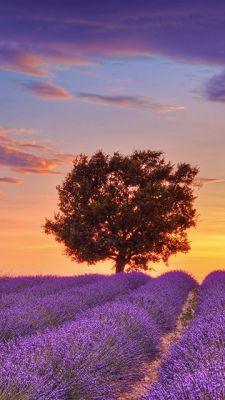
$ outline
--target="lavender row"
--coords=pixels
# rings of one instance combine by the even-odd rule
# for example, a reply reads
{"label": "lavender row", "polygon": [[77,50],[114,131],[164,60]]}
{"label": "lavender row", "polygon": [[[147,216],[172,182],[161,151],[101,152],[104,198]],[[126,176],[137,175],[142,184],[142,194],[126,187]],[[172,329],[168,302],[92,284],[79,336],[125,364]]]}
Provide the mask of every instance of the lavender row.
{"label": "lavender row", "polygon": [[31,276],[11,277],[4,276],[0,277],[0,293],[18,293],[26,288],[30,287],[34,285],[42,284],[45,281],[46,277],[41,276],[29,277]]}
{"label": "lavender row", "polygon": [[115,276],[106,278],[89,285],[84,286],[80,288],[73,287],[56,294],[35,298],[25,303],[14,305],[0,311],[0,340],[7,341],[17,337],[29,335],[47,328],[51,328],[56,327],[68,321],[73,320],[81,313],[95,306],[103,304],[108,301],[113,300],[116,296],[127,293],[130,289],[134,289],[147,282],[150,278],[141,273],[134,273],[130,274],[119,274]]}
{"label": "lavender row", "polygon": [[[160,279],[155,280],[154,285],[151,281],[146,285],[126,296],[129,301],[139,305],[148,311],[153,316],[161,330],[164,333],[175,328],[177,316],[179,315],[182,309],[183,305],[190,290],[197,285],[197,282],[189,275],[181,271],[172,271],[160,276]],[[160,299],[160,303],[158,300],[158,293],[163,293]],[[160,287],[163,283],[163,289]]]}
{"label": "lavender row", "polygon": [[5,290],[0,292],[0,310],[18,304],[26,303],[27,302],[34,298],[42,297],[48,295],[57,293],[58,294],[62,291],[73,287],[78,288],[90,284],[94,283],[101,279],[107,279],[108,277],[103,275],[93,274],[86,274],[86,275],[67,277],[58,277],[54,276],[48,277],[40,277],[28,278],[31,285],[27,285],[22,289],[18,292],[9,289],[11,289],[18,285],[18,278],[9,278],[6,287],[3,288],[6,289],[8,286],[8,292]]}
{"label": "lavender row", "polygon": [[149,391],[148,395],[144,397],[144,400],[217,400],[225,398],[225,296],[225,272],[218,271],[209,275],[200,287],[198,303],[196,310],[196,316],[193,320],[189,328],[178,343],[173,346],[167,359],[160,371],[160,380]]}
{"label": "lavender row", "polygon": [[[17,399],[36,400],[112,400],[117,399],[122,392],[129,391],[132,384],[142,377],[141,366],[143,362],[156,356],[160,349],[160,338],[164,330],[174,325],[174,319],[185,301],[188,291],[195,285],[195,281],[185,274],[178,272],[174,272],[162,276],[151,281],[135,291],[135,296],[128,295],[87,312],[76,321],[65,324],[61,327],[41,334],[36,334],[25,338],[14,340],[3,346],[0,353],[0,398],[7,400]],[[159,322],[157,315],[158,311],[164,322]],[[170,324],[167,314],[173,316]],[[178,299],[179,307],[174,300],[174,295]]]}

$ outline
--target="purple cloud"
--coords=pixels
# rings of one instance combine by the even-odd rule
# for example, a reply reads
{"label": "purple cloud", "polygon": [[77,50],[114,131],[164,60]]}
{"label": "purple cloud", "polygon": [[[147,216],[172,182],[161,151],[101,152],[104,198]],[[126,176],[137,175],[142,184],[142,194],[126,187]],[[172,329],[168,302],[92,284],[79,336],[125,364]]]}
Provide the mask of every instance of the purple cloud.
{"label": "purple cloud", "polygon": [[24,149],[32,150],[47,151],[49,148],[47,146],[34,143],[24,142],[26,143],[22,142],[24,143],[17,143],[17,146]]}
{"label": "purple cloud", "polygon": [[72,95],[62,87],[56,86],[50,83],[44,82],[30,82],[23,85],[24,89],[34,95],[43,99],[52,100],[67,100],[72,98]]}
{"label": "purple cloud", "polygon": [[5,70],[11,70],[18,71],[30,74],[36,76],[47,76],[47,64],[43,62],[42,58],[36,54],[32,54],[31,52],[25,52],[21,50],[14,49],[13,47],[7,47],[0,46],[0,69]]}
{"label": "purple cloud", "polygon": [[0,176],[0,183],[4,183],[17,184],[21,184],[23,181],[20,179],[8,177],[3,177],[1,178]]}
{"label": "purple cloud", "polygon": [[225,71],[221,73],[214,76],[207,82],[206,89],[206,97],[208,100],[225,103]]}
{"label": "purple cloud", "polygon": [[62,100],[75,99],[89,101],[97,104],[111,106],[118,106],[136,109],[161,113],[167,113],[179,111],[185,109],[184,106],[169,104],[164,104],[158,103],[154,101],[150,98],[146,96],[111,95],[111,96],[89,93],[77,93],[73,95],[67,91],[62,87],[56,86],[52,84],[44,82],[30,82],[23,85],[24,88],[36,96],[46,100]]}
{"label": "purple cloud", "polygon": [[23,174],[28,174],[32,173],[41,174],[47,175],[58,174],[62,175],[63,173],[55,170],[58,166],[62,166],[68,164],[68,159],[62,157],[54,158],[40,157],[36,155],[24,152],[19,151],[11,147],[0,145],[0,165],[5,167],[9,167],[13,171]]}
{"label": "purple cloud", "polygon": [[[40,77],[45,77],[49,75],[49,66],[51,65],[55,66],[64,65],[64,66],[71,65],[89,65],[93,64],[93,61],[71,54],[66,55],[59,51],[52,54],[50,46],[46,54],[37,45],[37,49],[32,50],[24,48],[22,43],[18,43],[18,48],[14,49],[14,45],[8,44],[7,48],[0,43],[0,70],[7,70],[16,71],[35,76]],[[32,43],[32,37],[31,40]]]}
{"label": "purple cloud", "polygon": [[148,97],[144,96],[122,96],[124,95],[116,96],[108,96],[96,94],[86,93],[77,93],[76,98],[83,100],[90,101],[102,105],[118,106],[130,108],[137,109],[145,111],[151,111],[161,113],[167,113],[179,111],[185,109],[185,107],[177,105],[161,104],[154,101]]}
{"label": "purple cloud", "polygon": [[49,66],[72,65],[84,65],[103,58],[117,56],[162,55],[190,62],[198,62],[225,66],[225,3],[221,1],[206,0],[197,2],[193,0],[173,0],[169,2],[165,0],[154,1],[140,0],[135,2],[129,0],[109,2],[102,0],[80,2],[67,0],[46,1],[42,0],[36,2],[25,0],[21,2],[2,2],[1,7],[1,14],[0,35],[1,39],[0,54],[0,68],[7,69],[12,69],[38,76],[47,75]]}

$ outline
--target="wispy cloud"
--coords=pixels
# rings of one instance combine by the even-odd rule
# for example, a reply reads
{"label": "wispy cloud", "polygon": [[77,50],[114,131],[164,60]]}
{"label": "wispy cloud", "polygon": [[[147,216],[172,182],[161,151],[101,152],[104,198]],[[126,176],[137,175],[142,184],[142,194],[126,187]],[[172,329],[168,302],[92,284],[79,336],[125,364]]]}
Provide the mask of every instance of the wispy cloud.
{"label": "wispy cloud", "polygon": [[17,146],[24,149],[33,150],[47,151],[50,148],[47,146],[34,143],[36,142],[32,142],[30,143],[31,142],[20,143],[17,142]]}
{"label": "wispy cloud", "polygon": [[201,177],[195,180],[196,184],[201,186],[206,184],[210,184],[221,183],[225,182],[225,179],[217,178],[203,178],[205,177],[201,178]]}
{"label": "wispy cloud", "polygon": [[56,159],[61,161],[61,162],[66,164],[69,163],[73,162],[73,161],[75,157],[73,154],[67,154],[61,151],[62,152],[54,152],[52,153],[52,157],[56,158]]}
{"label": "wispy cloud", "polygon": [[0,135],[5,136],[3,135],[14,134],[22,135],[25,134],[30,134],[34,132],[34,130],[33,129],[17,127],[14,127],[0,126]]}
{"label": "wispy cloud", "polygon": [[203,6],[201,2],[191,1],[184,1],[181,6],[179,1],[175,0],[151,3],[147,1],[133,2],[129,0],[109,2],[98,0],[94,2],[87,1],[84,7],[82,2],[54,2],[54,8],[49,2],[24,0],[22,12],[20,2],[5,2],[1,7],[0,37],[3,38],[0,50],[0,68],[8,70],[14,70],[36,76],[45,76],[49,74],[49,68],[54,67],[76,65],[87,65],[93,62],[108,58],[122,56],[162,55],[194,63],[198,62],[213,64],[225,65],[225,30],[224,21],[225,5],[223,1],[218,2],[206,1]]}
{"label": "wispy cloud", "polygon": [[84,101],[88,101],[96,104],[108,106],[117,106],[135,109],[145,111],[160,113],[171,113],[184,110],[185,108],[184,106],[171,104],[165,104],[154,101],[152,98],[145,96],[117,95],[104,95],[93,93],[88,93],[80,92],[73,94],[64,89],[63,87],[57,86],[51,83],[43,82],[30,82],[23,85],[24,89],[30,92],[34,95],[40,98],[47,100],[63,100],[74,99]]}
{"label": "wispy cloud", "polygon": [[20,50],[18,45],[16,49],[13,44],[8,46],[0,46],[0,70],[16,71],[31,75],[38,77],[46,77],[50,75],[49,69],[52,64],[53,67],[66,66],[64,67],[73,65],[82,66],[92,65],[94,62],[86,58],[81,57],[78,55],[71,54],[67,55],[63,54],[63,51],[56,52],[51,50],[50,47],[47,52],[40,50],[39,46],[37,46],[36,50],[32,51],[22,48]]}
{"label": "wispy cloud", "polygon": [[29,173],[35,173],[48,174],[52,172],[59,164],[57,160],[44,158],[31,154],[19,151],[7,146],[0,145],[0,165],[8,167],[14,171],[24,174]]}
{"label": "wispy cloud", "polygon": [[48,147],[44,145],[40,144],[37,144],[34,140],[27,142],[22,141],[11,137],[9,135],[13,133],[13,134],[17,133],[27,133],[27,131],[22,128],[16,131],[12,128],[0,128],[0,144],[5,144],[17,149],[34,150],[43,151],[47,151]]}
{"label": "wispy cloud", "polygon": [[0,176],[0,183],[4,183],[17,184],[17,185],[22,183],[23,181],[20,179],[8,177],[3,177],[1,178]]}
{"label": "wispy cloud", "polygon": [[5,70],[9,70],[22,72],[36,76],[47,76],[47,63],[39,56],[30,52],[21,51],[12,47],[8,47],[2,46],[0,49],[0,69]]}
{"label": "wispy cloud", "polygon": [[184,110],[185,108],[184,106],[168,104],[164,104],[158,103],[146,96],[108,96],[90,93],[77,93],[76,98],[96,103],[97,104],[109,106],[118,106],[130,108],[137,109],[145,111],[150,111],[160,113],[168,113],[180,111]]}
{"label": "wispy cloud", "polygon": [[67,91],[62,87],[56,86],[50,83],[44,82],[31,82],[23,84],[24,89],[34,95],[43,99],[52,100],[67,100],[72,98],[73,96]]}
{"label": "wispy cloud", "polygon": [[212,101],[225,103],[225,71],[222,72],[222,73],[215,75],[207,82],[206,87],[205,94],[207,99]]}
{"label": "wispy cloud", "polygon": [[18,142],[14,139],[6,136],[0,135],[0,143],[4,143],[11,144],[17,143]]}
{"label": "wispy cloud", "polygon": [[[33,173],[37,174],[54,175],[64,175],[64,173],[56,169],[59,167],[64,167],[70,165],[75,157],[71,154],[67,154],[62,151],[58,152],[53,148],[36,142],[35,140],[27,141],[19,140],[12,137],[9,135],[16,133],[26,133],[31,131],[24,128],[0,127],[0,165],[6,167],[15,172],[22,174],[29,174]],[[21,183],[21,181],[15,178],[0,178],[0,182],[11,183]],[[40,152],[45,152],[45,156],[43,157]]]}
{"label": "wispy cloud", "polygon": [[24,174],[35,173],[48,175],[53,174],[61,174],[63,173],[55,170],[58,166],[64,165],[63,164],[62,160],[43,157],[40,157],[36,155],[24,152],[19,151],[9,147],[0,145],[0,165],[8,167],[12,170],[19,173]]}

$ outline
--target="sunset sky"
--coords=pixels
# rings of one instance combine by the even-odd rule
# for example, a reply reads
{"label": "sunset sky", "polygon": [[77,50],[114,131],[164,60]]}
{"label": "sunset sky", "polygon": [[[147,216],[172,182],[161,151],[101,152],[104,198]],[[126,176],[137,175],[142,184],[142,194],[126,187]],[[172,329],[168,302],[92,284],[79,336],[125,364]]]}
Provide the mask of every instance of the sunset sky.
{"label": "sunset sky", "polygon": [[[199,177],[202,187],[196,190],[198,217],[197,227],[189,232],[192,250],[187,254],[180,254],[170,259],[170,269],[178,268],[185,269],[201,279],[211,270],[225,267],[225,45],[225,2],[217,0],[188,1],[114,0],[48,0],[30,1],[0,0],[0,179],[0,251],[1,257],[0,274],[55,274],[68,275],[94,271],[110,273],[112,265],[106,261],[96,266],[76,265],[62,254],[63,247],[44,234],[41,227],[47,217],[52,216],[57,204],[56,185],[61,183],[65,173],[71,169],[73,156],[82,152],[90,154],[100,149],[108,153],[118,150],[125,154],[137,149],[164,150],[166,159],[175,163],[184,161],[200,167]],[[165,266],[154,264],[156,274],[169,268]]]}

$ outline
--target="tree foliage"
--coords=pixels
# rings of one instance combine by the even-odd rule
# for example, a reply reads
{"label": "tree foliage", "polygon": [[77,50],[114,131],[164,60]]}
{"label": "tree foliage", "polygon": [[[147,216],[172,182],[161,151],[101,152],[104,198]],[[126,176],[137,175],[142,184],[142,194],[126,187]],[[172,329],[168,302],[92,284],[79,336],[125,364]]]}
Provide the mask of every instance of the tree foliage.
{"label": "tree foliage", "polygon": [[92,265],[101,260],[110,259],[114,260],[116,272],[122,272],[126,266],[131,270],[148,269],[148,263],[162,261],[167,262],[170,256],[178,252],[186,252],[190,249],[186,229],[196,225],[196,211],[193,205],[195,198],[193,188],[194,179],[198,172],[198,168],[186,163],[182,163],[175,166],[170,162],[166,162],[162,152],[148,151],[135,151],[130,155],[122,155],[117,151],[111,156],[100,151],[96,152],[92,157],[82,154],[75,158],[72,171],[68,174],[61,185],[57,186],[59,196],[58,211],[52,219],[46,219],[44,227],[46,234],[54,234],[56,241],[64,243],[66,255],[77,262],[87,262]]}

